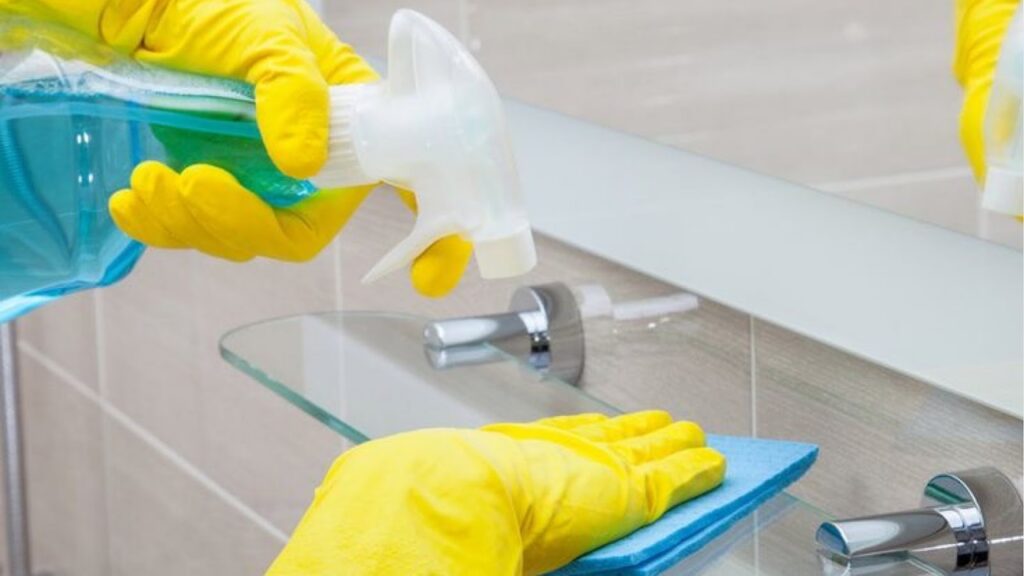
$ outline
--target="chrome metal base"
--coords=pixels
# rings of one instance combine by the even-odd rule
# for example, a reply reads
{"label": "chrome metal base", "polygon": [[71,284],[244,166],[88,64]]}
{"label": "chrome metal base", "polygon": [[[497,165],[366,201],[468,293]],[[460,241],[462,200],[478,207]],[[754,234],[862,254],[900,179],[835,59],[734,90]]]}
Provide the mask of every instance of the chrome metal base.
{"label": "chrome metal base", "polygon": [[424,337],[428,358],[436,369],[490,362],[498,354],[506,354],[522,360],[540,371],[572,384],[577,384],[581,377],[584,364],[585,346],[582,319],[575,299],[569,287],[560,283],[521,287],[513,295],[508,313],[434,321],[425,326]]}
{"label": "chrome metal base", "polygon": [[1020,574],[1024,544],[1024,509],[1020,496],[1010,480],[994,468],[986,467],[953,473],[937,475],[926,485],[921,509],[823,523],[817,531],[817,541],[822,547],[822,554],[849,566],[877,567],[889,560],[899,561],[910,558],[921,561],[948,574],[967,576],[998,576]]}

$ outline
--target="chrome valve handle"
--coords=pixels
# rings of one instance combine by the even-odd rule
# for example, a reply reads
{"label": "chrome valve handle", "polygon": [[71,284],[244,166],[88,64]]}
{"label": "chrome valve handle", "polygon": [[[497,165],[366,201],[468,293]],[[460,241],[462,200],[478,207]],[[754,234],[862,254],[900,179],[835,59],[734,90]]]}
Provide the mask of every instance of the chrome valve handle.
{"label": "chrome valve handle", "polygon": [[958,472],[938,475],[929,481],[925,489],[921,509],[822,523],[817,532],[817,541],[822,548],[822,554],[846,565],[882,563],[886,561],[913,558],[949,574],[977,576],[998,576],[1020,574],[1024,544],[1024,508],[1019,494],[1010,480],[994,468],[985,467]]}
{"label": "chrome valve handle", "polygon": [[578,384],[583,369],[585,349],[582,319],[574,296],[569,287],[561,282],[536,286],[520,287],[513,295],[508,313],[434,321],[427,324],[423,333],[428,359],[437,368],[489,362],[504,353],[522,360],[540,371],[572,384]]}

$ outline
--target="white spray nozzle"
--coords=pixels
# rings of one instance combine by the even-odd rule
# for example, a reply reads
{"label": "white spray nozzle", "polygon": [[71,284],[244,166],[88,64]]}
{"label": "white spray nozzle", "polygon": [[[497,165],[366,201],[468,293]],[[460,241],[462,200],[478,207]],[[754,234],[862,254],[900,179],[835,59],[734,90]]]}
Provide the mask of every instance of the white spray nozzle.
{"label": "white spray nozzle", "polygon": [[332,86],[329,158],[323,170],[311,181],[320,188],[336,188],[384,181],[417,192],[418,215],[413,231],[368,272],[363,282],[370,282],[410,263],[432,243],[454,233],[474,242],[480,275],[485,278],[513,277],[527,272],[536,264],[536,253],[508,137],[501,100],[486,73],[464,47],[440,25],[412,10],[399,10],[392,18],[389,35],[388,79],[374,84]]}

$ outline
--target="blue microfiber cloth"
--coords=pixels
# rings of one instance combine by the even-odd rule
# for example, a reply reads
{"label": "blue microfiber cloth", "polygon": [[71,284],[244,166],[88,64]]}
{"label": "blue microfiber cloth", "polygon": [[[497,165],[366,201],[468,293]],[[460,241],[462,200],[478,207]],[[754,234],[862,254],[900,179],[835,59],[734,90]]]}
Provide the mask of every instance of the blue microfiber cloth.
{"label": "blue microfiber cloth", "polygon": [[660,573],[696,551],[802,476],[813,463],[817,455],[817,447],[809,444],[750,438],[708,435],[708,445],[718,450],[727,458],[727,473],[722,485],[706,494],[672,509],[656,522],[629,535],[583,556],[551,574],[560,576],[606,574],[649,576]]}

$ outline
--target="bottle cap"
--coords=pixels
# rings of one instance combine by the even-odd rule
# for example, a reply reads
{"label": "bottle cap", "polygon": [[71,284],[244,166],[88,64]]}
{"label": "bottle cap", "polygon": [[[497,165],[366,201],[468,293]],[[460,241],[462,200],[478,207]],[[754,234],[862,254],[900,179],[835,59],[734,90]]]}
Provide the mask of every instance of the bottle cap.
{"label": "bottle cap", "polygon": [[475,243],[475,256],[481,277],[485,279],[497,279],[518,276],[530,271],[536,264],[536,253],[532,233],[528,226],[507,236],[486,240],[480,240]]}
{"label": "bottle cap", "polygon": [[376,179],[366,174],[359,159],[355,119],[357,115],[360,104],[370,98],[376,97],[384,88],[379,82],[369,84],[352,84],[331,86],[329,90],[330,106],[328,157],[321,171],[310,180],[317,188],[324,189],[347,187],[376,183]]}

